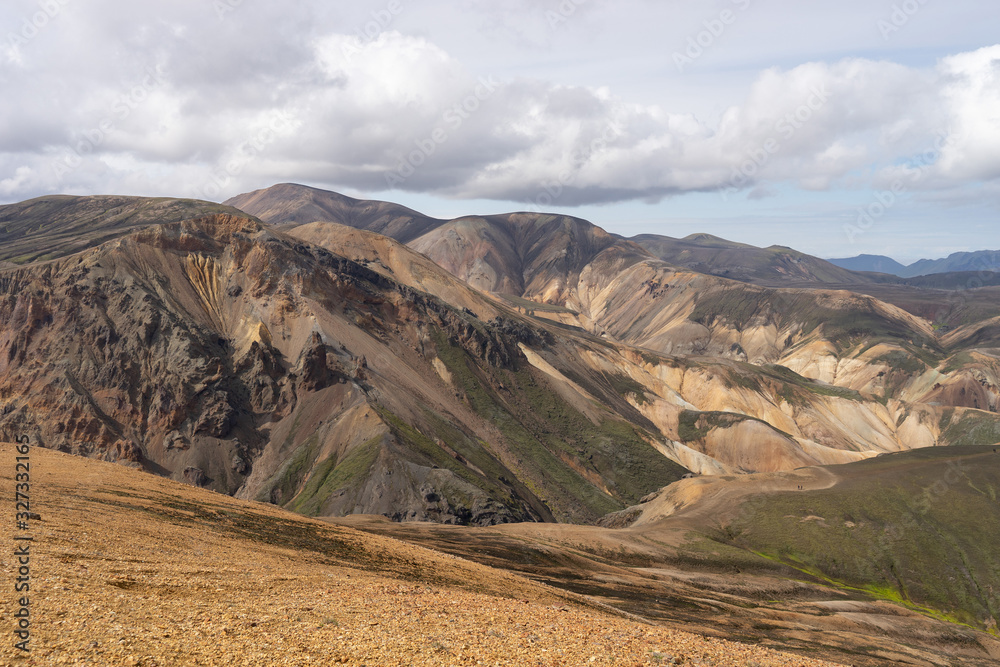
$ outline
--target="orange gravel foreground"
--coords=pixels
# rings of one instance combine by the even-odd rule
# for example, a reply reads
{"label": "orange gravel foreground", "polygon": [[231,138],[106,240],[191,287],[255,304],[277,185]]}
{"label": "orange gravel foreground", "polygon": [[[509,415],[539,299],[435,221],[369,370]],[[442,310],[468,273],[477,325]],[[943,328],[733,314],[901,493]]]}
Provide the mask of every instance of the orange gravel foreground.
{"label": "orange gravel foreground", "polygon": [[[585,606],[587,601],[514,575],[392,540],[304,518],[264,504],[247,503],[115,465],[95,462],[41,449],[31,448],[31,511],[40,515],[25,532],[14,529],[13,477],[15,452],[12,445],[0,445],[0,470],[9,516],[2,519],[2,665],[337,665],[622,665],[809,666],[834,664],[647,625]],[[32,536],[30,564],[30,653],[15,649],[15,617],[21,594],[16,593],[15,535]]]}

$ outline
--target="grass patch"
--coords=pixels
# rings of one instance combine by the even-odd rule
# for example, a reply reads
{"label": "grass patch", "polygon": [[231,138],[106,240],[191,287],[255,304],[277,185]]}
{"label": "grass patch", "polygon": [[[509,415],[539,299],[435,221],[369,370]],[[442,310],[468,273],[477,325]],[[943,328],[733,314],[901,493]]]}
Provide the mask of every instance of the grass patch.
{"label": "grass patch", "polygon": [[[490,447],[506,449],[517,463],[515,472],[533,494],[543,501],[558,520],[588,522],[637,502],[641,497],[681,477],[687,471],[658,453],[634,427],[607,414],[597,425],[564,401],[541,374],[529,366],[514,371],[482,367],[463,349],[449,345],[441,334],[435,340],[439,356],[475,411],[496,426],[502,435],[502,442],[492,443]],[[615,386],[616,391],[643,396],[643,388],[628,377],[605,375],[602,380]]]}
{"label": "grass patch", "polygon": [[381,437],[377,436],[367,441],[350,452],[340,461],[337,456],[330,456],[314,469],[303,489],[296,497],[292,505],[293,511],[310,516],[315,516],[321,513],[325,504],[332,494],[348,486],[355,486],[362,482],[370,472],[379,453]]}
{"label": "grass patch", "polygon": [[893,371],[897,371],[911,375],[921,374],[927,370],[927,366],[922,360],[903,351],[895,351],[880,356],[874,360],[874,363],[883,363],[889,366]]}
{"label": "grass patch", "polygon": [[958,419],[954,419],[955,409],[945,411],[941,421],[942,432],[939,440],[944,444],[955,446],[982,446],[1000,443],[1000,415],[970,410],[963,413]]}
{"label": "grass patch", "polygon": [[[262,502],[273,502],[280,505],[288,504],[298,492],[301,484],[312,465],[317,453],[318,445],[318,435],[314,434],[300,445],[260,490],[254,500]],[[286,451],[291,446],[295,439],[300,425],[297,415],[282,446],[282,451]]]}
{"label": "grass patch", "polygon": [[1000,484],[1000,456],[990,448],[962,447],[920,450],[832,468],[843,481],[831,489],[801,493],[775,493],[752,500],[716,539],[768,556],[832,585],[865,592],[875,598],[893,601],[938,618],[983,629],[1000,618],[1000,600],[988,592],[1000,578],[1000,507],[996,499]]}
{"label": "grass patch", "polygon": [[975,364],[975,360],[971,353],[963,351],[948,358],[944,366],[941,370],[942,373],[947,374],[954,372],[969,365]]}

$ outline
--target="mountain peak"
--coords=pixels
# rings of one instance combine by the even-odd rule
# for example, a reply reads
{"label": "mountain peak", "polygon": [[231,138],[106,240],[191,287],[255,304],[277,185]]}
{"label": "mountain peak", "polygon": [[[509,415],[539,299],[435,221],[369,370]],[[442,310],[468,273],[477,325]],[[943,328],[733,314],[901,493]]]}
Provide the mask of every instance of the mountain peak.
{"label": "mountain peak", "polygon": [[226,205],[234,207],[253,215],[274,226],[287,229],[314,222],[333,222],[390,236],[405,243],[443,222],[398,204],[373,200],[360,200],[338,193],[292,183],[282,183],[260,190],[238,195],[226,201]]}
{"label": "mountain peak", "polygon": [[755,246],[732,241],[706,233],[696,233],[685,236],[682,240],[691,243],[709,247],[746,248],[752,248]]}

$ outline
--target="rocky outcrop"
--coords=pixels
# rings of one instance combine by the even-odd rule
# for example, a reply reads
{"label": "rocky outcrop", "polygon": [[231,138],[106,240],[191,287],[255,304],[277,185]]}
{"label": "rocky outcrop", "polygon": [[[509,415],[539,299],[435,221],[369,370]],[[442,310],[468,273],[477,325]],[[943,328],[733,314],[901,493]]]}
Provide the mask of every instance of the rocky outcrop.
{"label": "rocky outcrop", "polygon": [[[539,439],[537,454],[548,460],[539,471],[525,457],[523,432],[551,432],[526,404],[501,397],[517,382],[536,382],[518,344],[544,349],[558,343],[552,333],[469,291],[461,308],[449,305],[437,295],[399,282],[379,261],[355,261],[333,251],[277,233],[249,218],[221,215],[144,229],[72,257],[0,273],[0,439],[25,434],[44,446],[133,465],[222,492],[265,499],[312,514],[375,512],[398,519],[480,524],[571,516],[589,520],[684,471],[639,439],[626,445],[662,461],[663,475],[655,480],[620,478],[612,491],[599,467],[585,473],[572,488],[555,488],[556,468],[583,469],[592,464],[549,451],[556,446]],[[447,295],[466,289],[430,264],[419,267],[431,287]],[[440,354],[454,364],[454,386],[439,380]],[[349,417],[363,404],[371,407],[372,422],[361,426]],[[514,430],[495,431],[498,409]],[[543,382],[532,385],[546,397],[553,392]],[[609,410],[600,419],[622,420]],[[473,307],[493,317],[482,321]]]}

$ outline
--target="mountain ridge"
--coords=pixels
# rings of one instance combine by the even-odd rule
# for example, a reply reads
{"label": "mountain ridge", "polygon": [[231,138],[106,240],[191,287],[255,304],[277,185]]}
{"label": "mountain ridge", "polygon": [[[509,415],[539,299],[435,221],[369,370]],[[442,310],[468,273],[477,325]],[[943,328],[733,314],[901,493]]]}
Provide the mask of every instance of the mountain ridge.
{"label": "mountain ridge", "polygon": [[903,278],[911,278],[950,273],[994,273],[1000,270],[1000,250],[983,250],[971,252],[956,252],[944,258],[918,260],[908,265],[904,265],[889,257],[874,255],[861,255],[849,258],[830,259],[829,262],[846,269],[865,272],[888,273]]}
{"label": "mountain ridge", "polygon": [[[992,437],[1000,398],[1000,363],[990,347],[997,335],[991,319],[947,329],[874,297],[836,289],[769,287],[731,280],[668,264],[638,245],[576,217],[525,213],[436,221],[320,191],[289,186],[293,205],[328,200],[356,211],[349,226],[328,222],[286,225],[282,231],[240,213],[116,231],[119,236],[91,250],[0,271],[0,429],[12,434],[28,428],[50,446],[147,467],[180,480],[322,516],[368,511],[400,519],[485,524],[518,520],[591,522],[690,471],[712,475],[760,472],[851,461],[909,448]],[[407,244],[355,226],[373,226],[411,239],[415,228],[433,227]],[[281,209],[281,196],[257,200]]]}

